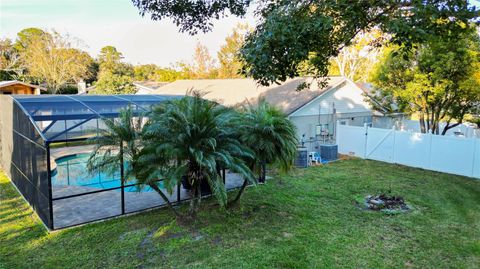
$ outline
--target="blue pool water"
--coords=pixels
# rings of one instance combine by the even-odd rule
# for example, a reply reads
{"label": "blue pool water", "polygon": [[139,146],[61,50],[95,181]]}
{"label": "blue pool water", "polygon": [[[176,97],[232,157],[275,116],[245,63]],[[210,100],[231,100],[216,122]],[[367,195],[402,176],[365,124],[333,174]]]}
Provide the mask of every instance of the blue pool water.
{"label": "blue pool water", "polygon": [[[97,172],[91,174],[87,172],[86,165],[90,154],[78,154],[59,158],[55,160],[57,166],[52,175],[52,186],[82,186],[103,189],[108,189],[122,186],[121,185],[120,176],[120,172],[110,175],[105,173]],[[125,187],[125,191],[130,192],[137,192],[140,188],[138,186]],[[153,191],[150,187],[143,187],[140,191],[145,192]],[[127,182],[126,185],[130,185],[134,182]],[[116,190],[120,192],[120,189]]]}

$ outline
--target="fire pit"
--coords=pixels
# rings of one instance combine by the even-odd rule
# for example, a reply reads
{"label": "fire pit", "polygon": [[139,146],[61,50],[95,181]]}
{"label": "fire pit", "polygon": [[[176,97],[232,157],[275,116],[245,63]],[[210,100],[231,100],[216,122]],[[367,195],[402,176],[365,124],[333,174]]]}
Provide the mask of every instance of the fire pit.
{"label": "fire pit", "polygon": [[369,195],[365,197],[360,205],[364,204],[363,205],[363,209],[368,210],[381,211],[387,213],[394,213],[406,211],[410,210],[410,208],[404,201],[403,197],[394,195],[390,196],[385,194],[381,194],[379,195]]}

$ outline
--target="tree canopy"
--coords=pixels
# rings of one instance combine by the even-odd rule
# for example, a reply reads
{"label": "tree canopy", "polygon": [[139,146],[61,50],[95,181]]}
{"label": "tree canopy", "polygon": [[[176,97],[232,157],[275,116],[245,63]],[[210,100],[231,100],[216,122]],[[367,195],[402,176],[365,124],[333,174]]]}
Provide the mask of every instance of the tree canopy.
{"label": "tree canopy", "polygon": [[[312,1],[308,0],[290,1],[285,0],[275,1],[258,1],[256,13],[260,20],[254,31],[248,35],[241,51],[244,62],[243,73],[254,78],[260,83],[265,85],[285,80],[298,75],[300,66],[307,60],[312,67],[312,76],[321,77],[328,74],[329,59],[336,56],[342,48],[349,45],[358,33],[377,27],[390,36],[391,42],[409,48],[414,44],[426,42],[432,37],[445,36],[455,36],[467,30],[470,22],[479,18],[479,12],[465,0],[439,0],[419,1],[415,0],[355,1],[344,0],[336,1]],[[227,15],[243,16],[252,2],[248,0],[218,1],[198,1],[194,0],[176,1],[160,0],[156,1],[140,0],[132,0],[142,15],[149,15],[154,20],[170,18],[178,25],[180,30],[195,34],[199,31],[208,31],[212,29],[212,21]]]}
{"label": "tree canopy", "polygon": [[23,63],[27,69],[29,75],[38,78],[38,80],[45,83],[50,91],[54,94],[63,86],[70,82],[77,82],[88,76],[90,66],[94,60],[85,52],[75,48],[68,36],[64,36],[56,32],[51,33],[46,33],[33,36],[26,47],[21,47],[25,50],[21,53]]}
{"label": "tree canopy", "polygon": [[57,91],[62,91],[67,87],[73,87],[70,85],[83,80],[91,80],[96,74],[94,60],[89,54],[82,50],[79,41],[67,35],[63,35],[55,31],[46,31],[36,28],[27,28],[18,32],[16,40],[4,39],[0,40],[0,80],[11,80],[13,79],[41,84],[45,84],[51,93],[57,93]]}
{"label": "tree canopy", "polygon": [[243,64],[239,54],[240,50],[244,43],[246,34],[249,30],[249,26],[240,24],[233,29],[232,33],[225,38],[225,44],[222,45],[217,55],[218,60],[220,65],[219,67],[218,76],[221,78],[238,78],[243,76],[240,74]]}
{"label": "tree canopy", "polygon": [[0,80],[8,80],[12,79],[15,75],[17,71],[22,71],[20,67],[20,56],[17,50],[14,48],[13,43],[10,39],[5,38],[0,40]]}
{"label": "tree canopy", "polygon": [[[450,129],[462,123],[465,117],[480,101],[480,46],[479,37],[475,32],[467,35],[463,34],[454,39],[446,41],[440,38],[427,43],[418,44],[415,49],[408,51],[396,49],[390,51],[380,63],[372,79],[377,91],[372,97],[377,105],[382,103],[388,106],[393,103],[398,104],[398,110],[411,114],[418,114],[422,132],[430,132],[436,134],[444,134]],[[445,127],[441,131],[440,122],[446,122]]]}
{"label": "tree canopy", "polygon": [[107,46],[102,48],[98,56],[99,70],[93,93],[98,94],[126,94],[133,93],[137,90],[133,84],[134,67],[129,64],[122,62],[123,57],[121,52],[117,51],[115,47],[111,46]]}
{"label": "tree canopy", "polygon": [[199,31],[207,32],[213,28],[212,20],[225,16],[229,13],[238,16],[242,16],[246,14],[246,11],[252,0],[232,0],[226,1],[222,0],[202,1],[189,0],[177,1],[162,0],[158,1],[142,0],[132,0],[133,4],[138,7],[142,16],[149,14],[153,20],[159,20],[167,18],[171,18],[175,24],[179,27],[181,32],[188,32],[195,35]]}
{"label": "tree canopy", "polygon": [[383,44],[384,37],[381,32],[376,29],[372,31],[359,33],[354,39],[351,45],[346,47],[339,51],[338,55],[331,60],[329,75],[340,75],[350,79],[353,81],[367,81],[371,69],[378,60],[378,56],[384,48]]}

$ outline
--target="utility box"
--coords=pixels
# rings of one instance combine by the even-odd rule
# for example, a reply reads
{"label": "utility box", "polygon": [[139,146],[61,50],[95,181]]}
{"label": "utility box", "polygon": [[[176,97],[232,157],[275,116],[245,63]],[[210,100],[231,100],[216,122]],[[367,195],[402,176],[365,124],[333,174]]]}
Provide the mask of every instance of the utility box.
{"label": "utility box", "polygon": [[332,161],[338,159],[338,145],[320,145],[320,154],[322,161]]}
{"label": "utility box", "polygon": [[301,147],[297,148],[297,155],[294,163],[296,167],[301,168],[306,168],[308,165],[308,149],[305,147]]}

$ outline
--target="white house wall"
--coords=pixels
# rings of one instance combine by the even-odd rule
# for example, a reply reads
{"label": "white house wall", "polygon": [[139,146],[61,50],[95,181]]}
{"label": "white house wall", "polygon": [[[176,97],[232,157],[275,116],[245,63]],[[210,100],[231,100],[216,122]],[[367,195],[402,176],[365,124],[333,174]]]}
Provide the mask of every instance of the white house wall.
{"label": "white house wall", "polygon": [[291,114],[291,116],[309,116],[322,114],[333,114],[333,105],[334,105],[337,113],[363,113],[367,112],[372,113],[369,104],[364,100],[365,98],[362,94],[362,90],[352,82],[347,81],[334,89],[331,90],[318,97],[311,102]]}
{"label": "white house wall", "polygon": [[320,124],[324,126],[328,129],[330,133],[334,133],[334,127],[336,120],[341,121],[345,123],[345,125],[358,126],[362,126],[366,123],[370,123],[372,120],[371,111],[365,112],[336,114],[334,118],[332,114],[325,115],[297,116],[290,116],[289,119],[293,122],[297,129],[297,135],[300,139],[304,133],[307,140],[308,139],[316,139],[316,126]]}

